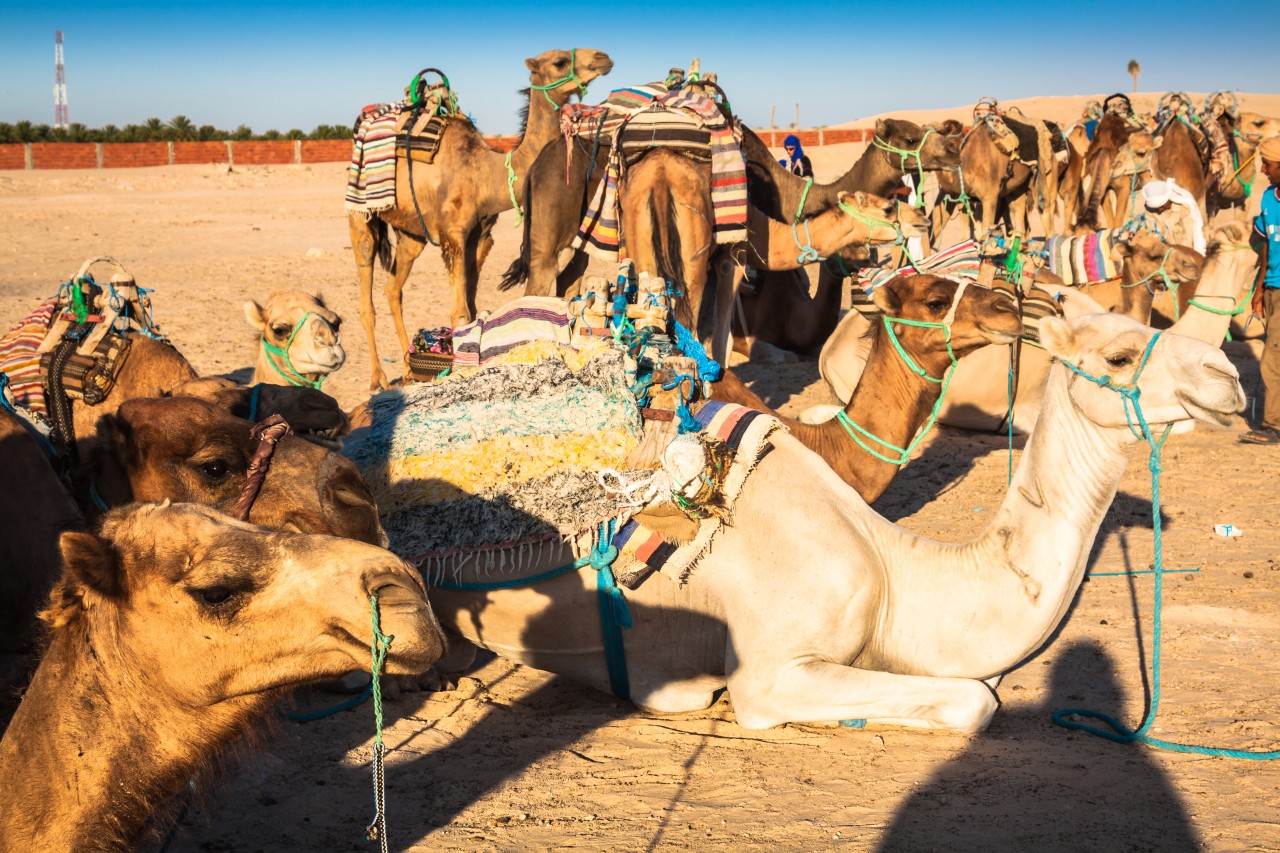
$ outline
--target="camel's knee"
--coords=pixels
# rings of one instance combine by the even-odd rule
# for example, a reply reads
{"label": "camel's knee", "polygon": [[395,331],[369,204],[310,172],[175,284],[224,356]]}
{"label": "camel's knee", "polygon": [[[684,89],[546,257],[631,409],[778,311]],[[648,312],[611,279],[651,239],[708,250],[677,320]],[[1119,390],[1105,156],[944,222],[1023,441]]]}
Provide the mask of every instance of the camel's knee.
{"label": "camel's knee", "polygon": [[440,672],[448,674],[457,674],[468,670],[474,663],[477,653],[477,646],[462,636],[446,629],[446,653],[435,663],[434,668]]}
{"label": "camel's knee", "polygon": [[938,723],[944,728],[964,733],[975,733],[983,731],[987,728],[999,705],[998,699],[992,689],[981,681],[965,679],[955,679],[955,687],[956,695],[953,700],[939,707]]}
{"label": "camel's knee", "polygon": [[633,697],[634,703],[644,711],[652,713],[683,713],[704,710],[714,704],[716,691],[703,685],[694,685],[682,683],[664,685],[654,690]]}

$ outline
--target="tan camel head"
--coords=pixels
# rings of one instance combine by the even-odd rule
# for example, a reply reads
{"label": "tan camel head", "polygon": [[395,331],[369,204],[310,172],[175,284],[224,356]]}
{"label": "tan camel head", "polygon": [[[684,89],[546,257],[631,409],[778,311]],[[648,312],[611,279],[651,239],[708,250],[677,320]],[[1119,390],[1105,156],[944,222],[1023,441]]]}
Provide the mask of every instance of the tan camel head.
{"label": "tan camel head", "polygon": [[253,300],[244,303],[246,322],[259,333],[264,350],[268,345],[288,354],[288,363],[277,353],[263,352],[271,361],[273,368],[259,371],[258,380],[271,384],[298,384],[296,373],[308,377],[320,377],[338,370],[345,363],[346,355],[340,341],[341,317],[326,307],[322,299],[302,291],[291,290],[271,292],[263,305]]}
{"label": "tan camel head", "polygon": [[1142,281],[1154,291],[1168,290],[1165,280],[1160,273],[1161,267],[1175,286],[1198,280],[1202,274],[1205,260],[1199,253],[1187,247],[1169,245],[1152,231],[1138,230],[1127,240],[1117,243],[1112,251],[1112,258],[1123,267],[1130,267],[1137,280]]}
{"label": "tan camel head", "polygon": [[[951,347],[957,358],[988,343],[1007,344],[1015,340],[1022,330],[1021,318],[1013,301],[1005,292],[970,283],[961,290],[956,281],[931,275],[918,274],[896,277],[874,291],[873,300],[886,317],[932,323],[944,323],[951,313],[950,338]],[[947,338],[941,328],[894,324],[894,331],[906,349],[918,353],[947,351]]]}
{"label": "tan camel head", "polygon": [[[1147,349],[1156,331],[1120,314],[1094,314],[1067,320],[1054,317],[1042,318],[1040,332],[1043,347],[1055,358],[1068,363],[1099,380],[1108,379],[1113,386],[1130,387],[1138,376],[1139,402],[1146,421],[1153,429],[1192,419],[1224,426],[1231,424],[1231,414],[1243,410],[1245,399],[1237,371],[1220,348],[1186,336],[1164,332],[1151,348]],[[1129,422],[1121,394],[1073,373],[1066,378],[1072,402],[1085,417],[1103,427],[1126,430]]]}
{"label": "tan camel head", "polygon": [[277,413],[286,419],[296,435],[330,449],[340,449],[341,440],[350,430],[349,419],[334,399],[324,392],[305,386],[260,385],[250,388],[220,377],[200,377],[180,384],[164,396],[191,397],[204,400],[238,417],[257,422]]}
{"label": "tan camel head", "polygon": [[[119,505],[132,501],[173,500],[203,504],[229,510],[237,501],[257,444],[249,435],[249,424],[202,400],[186,397],[129,400],[99,423],[100,439],[85,473],[108,505]],[[381,545],[386,542],[372,495],[353,462],[300,439],[287,436],[279,442],[249,520],[264,526],[291,531],[337,535]]]}
{"label": "tan camel head", "polygon": [[1256,145],[1265,139],[1280,135],[1280,119],[1267,116],[1252,112],[1241,112],[1237,124],[1237,130],[1242,138],[1247,142]]}
{"label": "tan camel head", "polygon": [[524,61],[530,73],[530,83],[536,86],[553,86],[545,91],[552,101],[560,105],[567,103],[571,95],[577,94],[581,97],[591,81],[610,72],[613,66],[611,58],[603,52],[592,49],[578,48],[571,52],[567,50],[550,50]]}
{"label": "tan camel head", "polygon": [[389,673],[420,674],[443,654],[443,637],[428,604],[422,579],[412,567],[384,549],[345,539],[274,532],[233,520],[207,507],[167,503],[130,505],[107,514],[98,535],[67,531],[60,540],[65,570],[42,617],[56,630],[78,624],[100,665],[132,670],[112,676],[147,681],[150,702],[184,708],[205,708],[227,701],[338,676],[354,668],[369,668],[372,636],[370,595],[377,593],[382,632],[395,636],[386,661]]}
{"label": "tan camel head", "polygon": [[1151,177],[1152,157],[1163,141],[1163,137],[1155,137],[1148,131],[1136,131],[1129,136],[1126,144],[1121,148],[1118,156],[1112,166],[1112,178],[1137,174],[1143,177]]}
{"label": "tan camel head", "polygon": [[927,220],[919,211],[910,205],[860,191],[838,193],[838,201],[842,210],[870,227],[870,234],[864,244],[879,245],[898,243],[899,236],[907,238],[924,236],[927,232]]}
{"label": "tan camel head", "polygon": [[[885,151],[892,166],[910,174],[920,168],[926,171],[953,170],[959,168],[961,160],[961,140],[957,137],[944,135],[931,128],[923,128],[916,123],[905,120],[888,118],[876,120],[876,137],[884,144],[900,151],[914,152],[910,155]],[[915,153],[918,149],[918,159]]]}

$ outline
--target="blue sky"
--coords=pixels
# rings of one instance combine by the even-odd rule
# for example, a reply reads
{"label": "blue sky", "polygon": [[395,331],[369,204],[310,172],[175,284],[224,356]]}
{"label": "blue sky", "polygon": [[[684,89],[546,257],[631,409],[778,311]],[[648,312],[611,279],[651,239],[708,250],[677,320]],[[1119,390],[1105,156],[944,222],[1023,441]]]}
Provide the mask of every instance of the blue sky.
{"label": "blue sky", "polygon": [[448,72],[462,104],[487,133],[514,133],[520,88],[528,82],[522,60],[549,48],[579,46],[606,50],[615,61],[615,71],[595,85],[587,101],[597,101],[615,86],[663,78],[667,68],[699,55],[705,70],[717,70],[737,112],[751,125],[768,125],[771,104],[777,106],[780,127],[792,121],[798,100],[802,125],[832,124],[884,111],[968,105],[981,96],[1073,95],[1130,89],[1126,61],[1135,57],[1143,67],[1141,90],[1280,92],[1280,63],[1263,26],[1225,25],[1200,3],[1161,0],[1161,18],[1173,24],[1152,24],[1143,3],[1012,4],[1002,0],[956,12],[954,4],[926,1],[886,5],[820,2],[697,4],[673,13],[654,13],[652,4],[612,3],[593,13],[585,2],[512,4],[486,0],[440,3],[271,2],[47,2],[20,5],[0,0],[0,121],[53,122],[54,29],[64,31],[70,119],[94,127],[186,115],[195,122],[230,129],[244,122],[257,132],[350,123],[363,104],[397,99],[416,70],[433,65]]}

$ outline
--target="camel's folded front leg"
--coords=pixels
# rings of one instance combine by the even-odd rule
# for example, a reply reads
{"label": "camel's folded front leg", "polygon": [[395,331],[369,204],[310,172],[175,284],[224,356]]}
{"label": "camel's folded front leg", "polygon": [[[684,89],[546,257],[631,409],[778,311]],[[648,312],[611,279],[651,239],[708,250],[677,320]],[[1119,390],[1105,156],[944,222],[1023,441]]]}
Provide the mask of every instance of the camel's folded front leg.
{"label": "camel's folded front leg", "polygon": [[968,679],[902,675],[854,668],[824,660],[796,661],[776,673],[741,667],[727,681],[738,722],[746,728],[765,728],[789,722],[818,723],[857,719],[902,726],[944,729],[970,733],[986,729],[999,703],[984,682]]}

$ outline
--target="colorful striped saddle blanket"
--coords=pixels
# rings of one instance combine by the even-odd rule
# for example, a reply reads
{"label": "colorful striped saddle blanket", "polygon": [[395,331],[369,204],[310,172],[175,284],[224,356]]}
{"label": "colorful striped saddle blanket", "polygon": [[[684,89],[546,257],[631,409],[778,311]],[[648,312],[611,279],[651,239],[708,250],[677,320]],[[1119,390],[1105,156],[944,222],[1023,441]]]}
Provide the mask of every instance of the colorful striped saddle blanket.
{"label": "colorful striped saddle blanket", "polygon": [[349,166],[345,206],[348,211],[370,215],[395,206],[396,129],[402,104],[392,104],[371,104],[363,108],[353,128],[353,155]]}
{"label": "colorful striped saddle blanket", "polygon": [[1122,233],[1123,229],[1103,229],[1083,236],[1052,235],[1045,241],[1045,250],[1048,255],[1049,270],[1061,278],[1065,284],[1075,286],[1098,283],[1119,277],[1119,268],[1112,257],[1112,252]]}
{"label": "colorful striped saddle blanket", "polygon": [[47,411],[40,369],[40,354],[36,351],[48,334],[57,302],[56,298],[50,298],[39,305],[36,310],[13,326],[0,341],[0,372],[8,377],[10,390],[17,406],[43,414]]}
{"label": "colorful striped saddle blanket", "polygon": [[572,111],[562,118],[562,129],[567,137],[611,130],[609,159],[603,179],[590,200],[572,247],[608,260],[616,260],[624,236],[618,206],[617,190],[620,178],[628,166],[654,148],[709,151],[711,167],[711,199],[714,213],[713,234],[717,243],[735,243],[746,239],[747,204],[745,160],[740,147],[737,124],[726,118],[717,102],[698,92],[680,89],[659,93],[659,83],[648,86],[614,91],[606,102],[604,111],[594,108]]}

